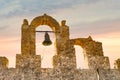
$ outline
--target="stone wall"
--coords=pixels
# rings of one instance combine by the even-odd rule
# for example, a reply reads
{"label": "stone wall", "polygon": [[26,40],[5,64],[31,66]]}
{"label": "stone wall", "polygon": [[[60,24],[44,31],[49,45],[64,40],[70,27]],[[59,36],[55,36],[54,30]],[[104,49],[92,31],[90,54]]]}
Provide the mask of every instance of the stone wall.
{"label": "stone wall", "polygon": [[95,70],[89,69],[90,70],[86,69],[82,69],[84,70],[76,70],[75,72],[75,76],[74,80],[98,80],[97,74]]}
{"label": "stone wall", "polygon": [[47,68],[38,69],[37,71],[36,71],[32,69],[28,68],[30,69],[21,69],[12,68],[8,69],[0,69],[0,80],[120,80],[120,72],[118,70],[114,69],[109,69],[99,70],[99,75],[98,72],[96,70],[88,69],[81,69],[83,70],[77,69],[69,70],[69,73],[65,74],[66,69],[62,70],[64,69],[55,68],[57,69]]}

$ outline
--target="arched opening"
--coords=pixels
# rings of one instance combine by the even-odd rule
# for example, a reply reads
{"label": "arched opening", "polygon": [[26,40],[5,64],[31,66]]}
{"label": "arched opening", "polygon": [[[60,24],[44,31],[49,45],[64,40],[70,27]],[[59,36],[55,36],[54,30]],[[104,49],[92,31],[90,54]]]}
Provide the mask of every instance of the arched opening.
{"label": "arched opening", "polygon": [[76,58],[77,68],[80,69],[86,69],[84,56],[82,47],[77,45],[74,45],[75,49]]}
{"label": "arched opening", "polygon": [[[35,47],[36,49],[35,43],[36,39],[35,41],[36,37],[36,31],[35,31],[38,26],[43,25],[47,25],[55,32],[56,42],[56,47],[58,47],[58,44],[60,44],[58,39],[56,39],[61,37],[59,37],[60,33],[59,34],[60,30],[60,26],[58,22],[53,18],[52,17],[45,14],[43,16],[39,16],[33,19],[30,25],[29,26],[30,37],[29,40],[30,45],[28,46],[30,46],[29,50],[31,55],[35,55],[36,54],[36,50]],[[59,48],[55,48],[57,49]]]}
{"label": "arched opening", "polygon": [[[44,39],[45,32],[37,32],[39,33],[36,32],[36,53],[37,55],[41,55],[41,67],[44,68],[53,68],[52,62],[52,58],[56,53],[56,49],[54,43],[55,45],[55,33],[50,33],[48,32],[49,35],[52,42],[52,45],[46,46],[45,46],[41,43],[45,40]],[[38,26],[36,29],[36,31],[51,31],[53,30],[48,26],[46,25],[40,25],[42,26]]]}

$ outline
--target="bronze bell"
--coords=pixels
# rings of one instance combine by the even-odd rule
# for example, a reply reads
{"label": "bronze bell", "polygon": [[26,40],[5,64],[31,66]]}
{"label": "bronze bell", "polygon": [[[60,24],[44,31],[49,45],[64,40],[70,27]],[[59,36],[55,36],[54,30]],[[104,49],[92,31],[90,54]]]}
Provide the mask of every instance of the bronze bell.
{"label": "bronze bell", "polygon": [[52,44],[52,40],[51,42],[48,32],[46,30],[45,34],[44,38],[45,36],[45,40],[41,43],[45,46],[48,46]]}

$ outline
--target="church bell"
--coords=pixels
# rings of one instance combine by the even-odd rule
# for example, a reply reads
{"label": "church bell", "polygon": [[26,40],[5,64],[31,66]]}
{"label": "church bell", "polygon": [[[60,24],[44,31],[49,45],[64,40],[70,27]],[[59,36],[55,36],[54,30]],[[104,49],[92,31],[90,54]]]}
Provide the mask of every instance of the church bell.
{"label": "church bell", "polygon": [[45,37],[44,35],[45,39],[44,37],[45,40],[41,43],[45,46],[48,46],[52,44],[52,40],[51,42],[48,32],[45,32]]}

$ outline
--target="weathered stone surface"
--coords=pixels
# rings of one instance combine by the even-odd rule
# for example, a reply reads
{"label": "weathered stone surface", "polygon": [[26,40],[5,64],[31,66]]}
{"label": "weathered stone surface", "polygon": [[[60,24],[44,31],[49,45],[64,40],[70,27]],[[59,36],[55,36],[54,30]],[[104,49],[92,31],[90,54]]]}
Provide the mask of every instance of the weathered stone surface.
{"label": "weathered stone surface", "polygon": [[108,57],[104,57],[103,53],[102,44],[101,42],[92,41],[94,40],[89,36],[88,38],[83,38],[71,39],[71,42],[73,42],[73,45],[78,45],[82,47],[83,49],[84,58],[86,63],[85,62],[86,66],[88,66],[89,69],[95,69],[99,68],[102,69],[100,68],[105,69],[110,69],[109,57],[108,59]]}
{"label": "weathered stone surface", "polygon": [[115,60],[114,67],[115,69],[119,69],[120,71],[120,59],[116,59],[118,60]]}
{"label": "weathered stone surface", "polygon": [[120,80],[120,71],[112,69],[107,69],[109,70],[106,69],[102,69],[104,70],[99,70],[100,76],[99,74],[100,80]]}
{"label": "weathered stone surface", "polygon": [[8,60],[6,57],[0,57],[0,68],[8,68],[9,61]]}
{"label": "weathered stone surface", "polygon": [[[29,23],[26,18],[25,20],[24,18],[21,30],[21,54],[17,54],[16,57],[16,68],[8,68],[8,59],[5,57],[0,57],[0,80],[120,80],[120,71],[117,69],[120,69],[120,59],[116,60],[115,65],[116,70],[110,69],[109,58],[104,56],[101,42],[97,42],[92,39],[90,35],[88,38],[82,38],[70,39],[69,37],[70,35],[69,30],[69,26],[66,25],[66,21],[64,20],[61,21],[61,24],[58,23],[55,19],[50,16],[49,16],[46,14],[42,15],[35,18],[34,18],[30,24]],[[56,45],[55,43],[56,51],[56,55],[53,56],[53,68],[41,68],[41,57],[40,55],[36,55],[36,44],[35,46],[36,38],[36,28],[41,25],[47,25],[55,32],[56,40],[55,39]],[[84,58],[89,69],[77,69],[76,66],[76,58],[74,45],[78,45],[82,47],[83,48],[83,52]]]}
{"label": "weathered stone surface", "polygon": [[16,68],[40,68],[41,66],[41,56],[39,55],[33,55],[35,56],[31,55],[33,56],[29,55],[26,56],[18,54],[16,56]]}
{"label": "weathered stone surface", "polygon": [[90,70],[86,69],[81,70],[79,69],[75,71],[75,79],[73,80],[98,80],[97,74],[95,70],[89,69]]}
{"label": "weathered stone surface", "polygon": [[39,72],[34,71],[36,70],[28,69],[30,70],[26,69],[19,69],[12,68],[8,69],[0,70],[0,80],[120,80],[120,73],[119,71],[115,69],[111,69],[111,70],[109,69],[99,70],[99,76],[97,72],[98,71],[96,71],[92,69],[85,69],[79,70],[81,69],[71,70],[67,70],[69,71],[66,75],[65,73],[67,72],[64,72],[68,69],[64,70],[60,69],[44,68],[37,71]]}
{"label": "weathered stone surface", "polygon": [[110,69],[110,66],[108,57],[100,56],[93,56],[89,55],[87,56],[88,60],[88,63],[89,69],[96,69],[94,70],[99,69]]}
{"label": "weathered stone surface", "polygon": [[102,43],[100,42],[93,41],[91,37],[90,36],[87,38],[83,38],[71,39],[71,41],[75,44],[73,45],[78,45],[82,47],[85,51],[85,54],[88,55],[94,55],[92,56],[96,55],[101,56],[105,56],[103,54]]}

